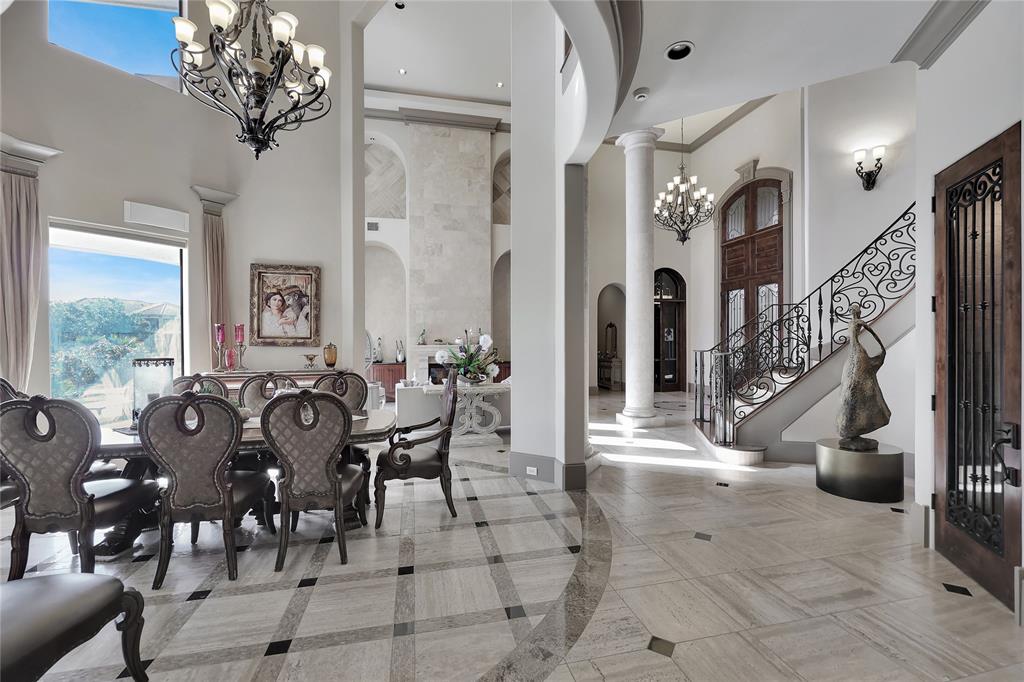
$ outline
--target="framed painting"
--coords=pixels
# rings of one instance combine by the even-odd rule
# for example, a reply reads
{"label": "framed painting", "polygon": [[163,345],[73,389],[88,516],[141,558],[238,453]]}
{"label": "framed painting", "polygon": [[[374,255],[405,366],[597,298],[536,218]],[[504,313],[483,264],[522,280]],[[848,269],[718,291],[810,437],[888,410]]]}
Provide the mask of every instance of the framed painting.
{"label": "framed painting", "polygon": [[250,265],[250,345],[255,346],[297,346],[320,347],[320,321],[321,295],[320,282],[321,270],[319,266],[303,266],[254,263]]}

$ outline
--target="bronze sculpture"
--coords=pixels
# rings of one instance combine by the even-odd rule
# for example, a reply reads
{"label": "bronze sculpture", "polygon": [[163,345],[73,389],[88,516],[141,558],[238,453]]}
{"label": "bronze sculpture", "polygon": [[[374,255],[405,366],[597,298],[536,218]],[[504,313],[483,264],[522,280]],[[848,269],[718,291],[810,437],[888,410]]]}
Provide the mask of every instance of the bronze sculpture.
{"label": "bronze sculpture", "polygon": [[[877,449],[879,441],[862,436],[888,424],[891,417],[891,412],[885,401],[877,380],[877,373],[883,364],[886,356],[886,350],[879,337],[860,317],[861,308],[857,303],[851,306],[851,319],[849,327],[850,351],[843,369],[841,381],[840,406],[837,421],[840,448],[855,451],[868,451]],[[881,349],[879,355],[871,356],[860,342],[859,333],[863,328],[875,339]]]}

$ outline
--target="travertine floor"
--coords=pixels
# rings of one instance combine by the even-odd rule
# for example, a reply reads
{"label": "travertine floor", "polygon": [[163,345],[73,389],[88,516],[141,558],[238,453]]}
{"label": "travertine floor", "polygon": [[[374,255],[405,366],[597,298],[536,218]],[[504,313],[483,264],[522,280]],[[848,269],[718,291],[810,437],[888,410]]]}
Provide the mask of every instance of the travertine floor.
{"label": "travertine floor", "polygon": [[689,420],[691,401],[681,394],[657,396],[668,427],[628,433],[614,424],[614,413],[622,407],[621,393],[591,399],[591,439],[610,455],[589,480],[589,490],[608,518],[614,545],[610,581],[598,610],[580,640],[551,679],[692,680],[915,680],[919,679],[1024,680],[1024,630],[1014,626],[1011,612],[938,554],[913,544],[909,515],[902,513],[913,497],[908,487],[906,502],[896,506],[862,503],[826,495],[815,488],[813,466],[732,467],[714,462],[703,453]]}
{"label": "travertine floor", "polygon": [[[226,581],[218,527],[205,524],[199,547],[192,550],[183,524],[164,590],[151,592],[156,534],[147,532],[133,558],[99,566],[141,590],[147,600],[143,654],[153,680],[347,679],[372,680],[540,679],[550,671],[552,680],[809,680],[1024,679],[1024,631],[1013,626],[1011,613],[939,555],[915,545],[905,505],[876,505],[835,498],[815,489],[813,466],[736,467],[719,463],[704,453],[689,422],[691,402],[682,394],[658,395],[658,405],[668,421],[665,428],[624,432],[613,422],[622,394],[591,398],[591,440],[604,454],[604,465],[590,476],[588,494],[569,494],[506,476],[507,447],[454,449],[458,519],[449,519],[436,480],[389,486],[385,524],[379,533],[367,528],[349,534],[350,565],[339,565],[328,514],[304,514],[283,574],[272,573],[276,539],[247,521],[240,533],[239,581]],[[116,633],[110,629],[57,664],[48,679],[113,679],[123,672]],[[30,562],[36,573],[74,569],[64,536],[35,537]],[[10,542],[0,545],[5,575]]]}

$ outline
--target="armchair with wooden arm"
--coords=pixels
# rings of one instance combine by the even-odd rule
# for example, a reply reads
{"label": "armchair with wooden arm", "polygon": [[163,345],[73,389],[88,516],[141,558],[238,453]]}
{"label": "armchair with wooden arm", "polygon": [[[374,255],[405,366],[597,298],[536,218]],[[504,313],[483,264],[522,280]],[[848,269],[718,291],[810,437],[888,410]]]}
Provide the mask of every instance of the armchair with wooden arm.
{"label": "armchair with wooden arm", "polygon": [[[457,380],[455,371],[450,369],[444,393],[441,416],[425,423],[399,428],[391,438],[389,450],[378,455],[376,475],[374,480],[376,515],[375,528],[380,528],[384,516],[386,488],[386,481],[394,479],[404,480],[410,478],[439,479],[450,512],[453,517],[457,516],[452,496],[452,476],[449,464],[449,452],[452,429],[457,407]],[[412,440],[404,437],[435,425],[440,425],[441,429]]]}

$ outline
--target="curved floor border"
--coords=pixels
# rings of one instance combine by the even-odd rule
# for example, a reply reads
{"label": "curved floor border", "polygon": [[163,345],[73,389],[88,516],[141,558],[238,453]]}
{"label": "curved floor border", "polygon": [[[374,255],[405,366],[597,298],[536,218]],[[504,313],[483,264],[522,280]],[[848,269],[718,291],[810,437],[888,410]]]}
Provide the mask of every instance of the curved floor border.
{"label": "curved floor border", "polygon": [[607,585],[612,554],[612,543],[609,525],[597,501],[586,491],[567,491],[577,508],[582,528],[581,548],[575,568],[564,589],[540,622],[520,644],[493,667],[481,680],[544,680],[562,661],[579,638],[595,612]]}

